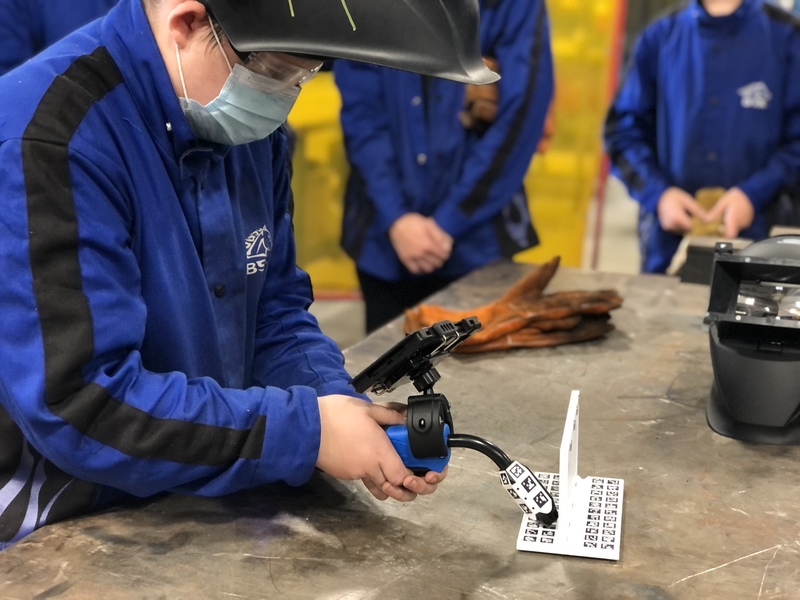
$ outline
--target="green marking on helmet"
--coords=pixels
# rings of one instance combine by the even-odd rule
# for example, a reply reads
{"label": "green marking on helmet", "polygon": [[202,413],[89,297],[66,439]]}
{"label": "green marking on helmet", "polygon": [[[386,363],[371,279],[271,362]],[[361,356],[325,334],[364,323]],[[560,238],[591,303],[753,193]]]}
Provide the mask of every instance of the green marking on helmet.
{"label": "green marking on helmet", "polygon": [[[352,17],[346,2],[346,0],[340,0],[343,8],[353,31],[357,30],[356,29],[356,25]],[[288,0],[288,3],[291,17],[294,17],[295,15],[293,4],[293,0]]]}
{"label": "green marking on helmet", "polygon": [[356,30],[356,26],[353,20],[348,7],[346,3],[346,0],[341,0],[341,2],[347,16],[353,30],[354,31]]}

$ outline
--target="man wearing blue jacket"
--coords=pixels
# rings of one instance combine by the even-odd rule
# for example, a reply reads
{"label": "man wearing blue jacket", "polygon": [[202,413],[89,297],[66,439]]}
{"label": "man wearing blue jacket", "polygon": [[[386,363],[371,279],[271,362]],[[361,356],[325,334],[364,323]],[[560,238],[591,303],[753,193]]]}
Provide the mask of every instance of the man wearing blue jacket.
{"label": "man wearing blue jacket", "polygon": [[458,117],[464,108],[465,85],[353,62],[335,61],[334,75],[342,97],[341,122],[351,171],[345,195],[342,246],[355,261],[367,311],[367,331],[371,331],[445,285],[476,268],[538,244],[522,183],[540,138],[553,91],[553,73],[547,12],[543,0],[480,0],[482,54],[495,63],[500,75],[496,113],[492,123],[466,127]]}
{"label": "man wearing blue jacket", "polygon": [[[348,0],[349,13],[338,3],[290,6],[274,0],[121,0],[107,16],[58,42],[0,81],[0,315],[0,549],[45,524],[103,507],[129,496],[145,497],[165,491],[214,496],[278,480],[299,486],[318,468],[339,479],[361,479],[375,498],[408,501],[434,491],[445,473],[415,477],[397,454],[381,426],[405,423],[401,412],[367,402],[350,387],[342,354],[307,311],[312,298],[308,276],[296,267],[285,134],[280,129],[303,83],[321,66],[319,55],[360,59],[468,81],[492,81],[495,76],[482,64],[476,38],[452,45],[454,23],[477,32],[477,8],[468,0]],[[432,28],[440,33],[428,45],[411,34]],[[391,36],[397,25],[405,27],[403,37]],[[369,32],[385,30],[376,44]]]}
{"label": "man wearing blue jacket", "polygon": [[117,0],[0,0],[0,75],[2,75],[81,26],[107,13]]}
{"label": "man wearing blue jacket", "polygon": [[[800,180],[800,18],[762,0],[691,0],[687,6],[659,19],[643,32],[634,50],[628,73],[608,114],[604,135],[614,174],[623,181],[632,197],[640,203],[639,230],[643,271],[659,273],[667,269],[684,233],[690,230],[693,216],[710,223],[722,218],[725,237],[765,238],[779,211],[779,198],[799,193]],[[698,189],[720,187],[726,191],[711,210],[704,210],[693,196]]]}

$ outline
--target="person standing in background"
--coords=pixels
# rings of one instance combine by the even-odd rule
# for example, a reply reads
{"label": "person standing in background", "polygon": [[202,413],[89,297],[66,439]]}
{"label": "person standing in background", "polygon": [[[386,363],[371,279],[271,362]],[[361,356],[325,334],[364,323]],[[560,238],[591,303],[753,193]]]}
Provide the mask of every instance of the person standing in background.
{"label": "person standing in background", "polygon": [[[604,137],[613,172],[626,186],[630,195],[640,203],[639,232],[643,272],[664,273],[684,236],[691,229],[693,221],[709,223],[721,221],[723,237],[765,238],[771,225],[785,222],[793,207],[787,201],[800,187],[800,18],[762,0],[693,0],[650,25],[638,39],[625,79],[606,117]],[[711,209],[704,208],[694,195],[709,188],[721,188],[722,194]]]}
{"label": "person standing in background", "polygon": [[103,16],[116,4],[117,0],[0,0],[0,75],[4,74],[33,56],[74,30],[99,17]]}
{"label": "person standing in background", "polygon": [[541,136],[553,92],[553,71],[547,10],[543,0],[480,0],[480,47],[488,65],[502,76],[494,91],[349,61],[335,61],[333,70],[342,98],[341,122],[351,171],[344,198],[342,246],[356,264],[367,313],[367,331],[372,331],[428,296],[476,268],[536,245],[539,241],[533,228],[523,182]]}

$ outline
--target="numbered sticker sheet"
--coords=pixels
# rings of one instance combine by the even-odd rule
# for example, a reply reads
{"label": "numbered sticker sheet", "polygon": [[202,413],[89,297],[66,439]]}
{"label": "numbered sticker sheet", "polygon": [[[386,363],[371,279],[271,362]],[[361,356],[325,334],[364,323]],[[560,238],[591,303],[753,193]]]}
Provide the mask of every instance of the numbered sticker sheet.
{"label": "numbered sticker sheet", "polygon": [[619,560],[620,553],[624,480],[614,478],[592,477],[581,478],[577,475],[579,392],[573,390],[561,445],[559,473],[535,473],[537,477],[553,496],[559,508],[559,519],[553,526],[544,526],[532,516],[524,515],[517,541],[517,550],[615,560]]}

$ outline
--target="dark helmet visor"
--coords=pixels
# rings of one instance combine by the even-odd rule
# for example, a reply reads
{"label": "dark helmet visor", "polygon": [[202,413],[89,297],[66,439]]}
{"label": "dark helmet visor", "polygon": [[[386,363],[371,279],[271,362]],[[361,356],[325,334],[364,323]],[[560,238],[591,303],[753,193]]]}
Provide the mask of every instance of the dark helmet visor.
{"label": "dark helmet visor", "polygon": [[217,21],[234,48],[240,53],[271,51],[320,57],[349,59],[474,84],[492,83],[500,77],[487,68],[481,57],[479,41],[479,8],[477,0],[200,0]]}

